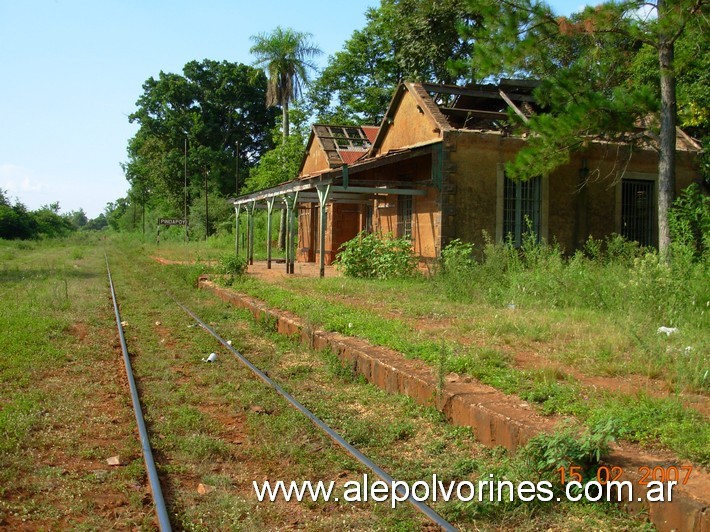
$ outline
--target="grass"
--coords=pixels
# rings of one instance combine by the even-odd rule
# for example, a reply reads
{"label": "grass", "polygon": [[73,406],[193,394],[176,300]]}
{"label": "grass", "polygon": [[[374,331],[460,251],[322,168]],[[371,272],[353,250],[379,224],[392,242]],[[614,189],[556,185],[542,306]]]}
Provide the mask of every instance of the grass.
{"label": "grass", "polygon": [[[111,326],[110,315],[105,308],[105,285],[101,268],[100,244],[94,239],[94,250],[88,253],[90,242],[50,241],[38,243],[1,242],[0,251],[4,258],[0,273],[0,321],[3,325],[0,336],[0,426],[0,519],[12,529],[30,521],[46,527],[79,522],[70,516],[90,515],[93,511],[87,502],[95,491],[95,471],[101,470],[105,459],[117,454],[127,458],[140,451],[132,436],[129,412],[121,412],[120,405],[110,400],[122,392],[115,378],[107,380],[105,371],[112,365],[106,357],[112,353],[111,342],[104,343],[104,329]],[[109,470],[102,480],[102,490],[119,502],[125,481]],[[115,521],[125,526],[143,526],[143,512],[128,504],[124,516]],[[107,416],[105,411],[112,405],[118,409]]]}
{"label": "grass", "polygon": [[[610,416],[619,421],[619,436],[631,441],[672,450],[681,457],[708,466],[710,458],[706,443],[710,440],[710,424],[705,416],[686,406],[686,393],[706,398],[710,389],[710,336],[706,330],[707,268],[702,264],[676,266],[685,270],[677,279],[651,255],[625,250],[631,255],[605,263],[576,257],[567,264],[553,251],[537,249],[533,266],[508,265],[508,273],[497,271],[488,263],[459,273],[455,279],[445,276],[376,282],[349,278],[312,279],[292,278],[279,280],[276,286],[248,278],[238,281],[236,289],[303,317],[308,325],[366,339],[374,344],[388,347],[431,364],[439,374],[450,372],[470,375],[507,393],[514,393],[537,406],[543,414],[573,415],[589,424]],[[578,379],[579,374],[600,378],[622,377],[638,383],[632,393],[609,391]],[[527,350],[543,361],[561,365],[561,370],[527,369],[516,364],[516,353]],[[663,323],[677,325],[680,332],[668,338],[655,331]],[[447,354],[443,365],[440,354],[443,348]]]}
{"label": "grass", "polygon": [[[393,511],[384,504],[259,504],[251,491],[251,480],[276,479],[352,480],[364,474],[363,468],[251,375],[170,300],[167,290],[184,302],[300,400],[397,478],[415,480],[435,472],[445,479],[474,479],[491,473],[522,479],[534,473],[525,462],[477,444],[470,431],[448,425],[437,411],[418,406],[407,398],[392,396],[362,382],[327,353],[316,353],[273,333],[267,326],[195,289],[195,266],[161,266],[149,259],[154,248],[118,238],[107,244],[132,362],[174,526],[188,530],[280,528],[404,530],[423,528],[422,517],[405,505]],[[12,527],[92,529],[125,528],[152,529],[154,525],[131,407],[123,379],[103,261],[103,241],[90,244],[73,242],[33,243],[22,249],[12,243],[0,243],[0,253],[7,257],[0,279],[0,294],[13,293],[13,305],[1,305],[3,323],[13,323],[12,331],[0,334],[4,356],[0,361],[2,418],[14,435],[1,453],[0,521]],[[498,506],[443,504],[436,508],[463,528],[567,528],[571,522],[586,528],[622,529],[637,528],[642,522],[608,505],[554,504]],[[103,460],[118,453],[126,465],[109,469]],[[212,351],[218,352],[218,363],[206,364],[200,360]],[[199,483],[215,488],[204,496],[196,491]]]}

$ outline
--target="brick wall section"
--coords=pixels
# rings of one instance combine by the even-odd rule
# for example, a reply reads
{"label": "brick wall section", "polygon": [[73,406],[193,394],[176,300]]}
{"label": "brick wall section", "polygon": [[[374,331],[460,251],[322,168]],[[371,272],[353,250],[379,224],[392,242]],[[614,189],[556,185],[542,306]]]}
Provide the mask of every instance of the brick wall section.
{"label": "brick wall section", "polygon": [[[592,145],[588,150],[573,155],[570,162],[558,168],[547,179],[547,206],[543,205],[543,218],[547,218],[546,230],[541,235],[551,242],[556,240],[565,252],[571,253],[583,246],[589,236],[601,239],[621,230],[619,221],[620,189],[618,185],[623,177],[633,178],[635,173],[657,176],[658,156],[651,150],[630,152],[625,148],[607,145]],[[498,165],[511,161],[524,144],[523,140],[493,133],[455,130],[444,134],[444,171],[441,201],[442,217],[441,233],[444,245],[455,238],[474,243],[480,252],[484,243],[483,230],[495,240],[498,221]],[[687,152],[677,152],[676,194],[680,193],[698,177],[692,156]],[[579,177],[583,159],[590,171],[588,179]]]}

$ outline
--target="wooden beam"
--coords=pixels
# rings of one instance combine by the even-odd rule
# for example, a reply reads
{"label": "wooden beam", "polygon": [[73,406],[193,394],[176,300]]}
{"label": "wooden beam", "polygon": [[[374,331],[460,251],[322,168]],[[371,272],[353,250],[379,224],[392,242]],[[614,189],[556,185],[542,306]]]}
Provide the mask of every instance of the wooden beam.
{"label": "wooden beam", "polygon": [[440,110],[446,114],[463,115],[472,116],[478,118],[497,120],[503,120],[508,119],[507,113],[502,112],[457,108],[441,107]]}
{"label": "wooden beam", "polygon": [[[454,95],[475,97],[493,99],[501,98],[498,92],[498,87],[494,85],[489,85],[490,90],[469,88],[447,85],[441,85],[426,83],[422,83],[422,88],[428,92],[443,94],[450,94]],[[535,98],[530,95],[518,94],[513,94],[513,99],[520,101],[535,102]]]}
{"label": "wooden beam", "polygon": [[337,192],[341,192],[347,190],[348,192],[373,194],[388,195],[401,195],[424,196],[428,193],[425,190],[415,189],[387,188],[389,187],[349,187],[345,189],[339,186],[332,186],[330,191]]}
{"label": "wooden beam", "polygon": [[514,103],[506,94],[504,91],[499,89],[499,94],[504,100],[523,121],[526,125],[529,121],[528,117],[514,104]]}

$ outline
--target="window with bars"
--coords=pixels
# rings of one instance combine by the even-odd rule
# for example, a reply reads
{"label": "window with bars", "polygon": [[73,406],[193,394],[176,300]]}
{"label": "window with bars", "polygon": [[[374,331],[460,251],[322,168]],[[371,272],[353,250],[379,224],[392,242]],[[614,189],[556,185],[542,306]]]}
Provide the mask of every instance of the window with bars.
{"label": "window with bars", "polygon": [[365,208],[364,223],[363,230],[369,233],[373,233],[373,206],[368,204]]}
{"label": "window with bars", "polygon": [[622,179],[621,235],[629,241],[635,241],[644,246],[654,245],[653,237],[654,193],[654,182],[649,180],[642,180]]}
{"label": "window with bars", "polygon": [[503,230],[503,239],[508,239],[517,247],[521,245],[523,236],[530,230],[534,233],[539,242],[541,229],[541,177],[537,176],[526,181],[513,180],[505,176],[504,181]]}
{"label": "window with bars", "polygon": [[401,195],[398,199],[398,215],[397,219],[398,237],[412,239],[412,225],[413,203],[413,197],[409,195]]}

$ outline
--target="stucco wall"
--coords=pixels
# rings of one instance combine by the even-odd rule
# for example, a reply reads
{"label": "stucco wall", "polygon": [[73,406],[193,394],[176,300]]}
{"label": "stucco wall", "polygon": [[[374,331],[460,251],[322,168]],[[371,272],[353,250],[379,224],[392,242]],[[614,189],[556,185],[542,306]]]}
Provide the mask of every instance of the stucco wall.
{"label": "stucco wall", "polygon": [[326,154],[317,139],[313,139],[305,160],[301,175],[306,175],[330,168]]}
{"label": "stucco wall", "polygon": [[415,97],[405,89],[401,89],[404,91],[396,111],[390,122],[383,124],[384,136],[376,155],[385,154],[390,151],[440,139],[441,135],[435,122],[425,115],[422,107],[417,104]]}
{"label": "stucco wall", "polygon": [[442,197],[442,237],[444,246],[452,240],[457,238],[467,242],[473,242],[480,250],[484,241],[483,230],[493,239],[496,235],[497,181],[497,166],[512,157],[516,146],[499,135],[469,132],[451,132],[446,134],[444,145],[444,171]]}
{"label": "stucco wall", "polygon": [[[420,185],[413,187],[426,192],[426,196],[412,196],[412,241],[415,254],[423,259],[432,259],[436,257],[440,246],[440,235],[441,219],[438,190],[430,185],[425,186]],[[380,168],[373,172],[370,178],[384,180],[407,180],[423,182],[428,182],[431,178],[431,155],[427,154],[398,164]],[[373,215],[373,230],[385,233],[391,233],[397,236],[398,226],[397,214],[398,210],[399,196],[391,194],[379,199],[376,203]]]}

